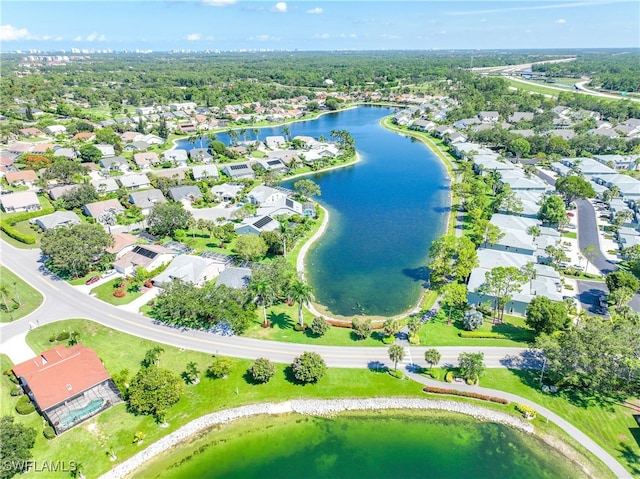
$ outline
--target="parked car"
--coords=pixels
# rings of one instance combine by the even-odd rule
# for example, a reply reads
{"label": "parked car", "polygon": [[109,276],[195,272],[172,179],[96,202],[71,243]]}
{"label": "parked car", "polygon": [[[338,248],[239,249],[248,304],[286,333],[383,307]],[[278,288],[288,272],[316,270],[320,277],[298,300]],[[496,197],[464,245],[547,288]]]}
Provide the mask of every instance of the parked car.
{"label": "parked car", "polygon": [[99,281],[100,280],[100,276],[96,276],[98,275],[94,276],[93,276],[86,281],[85,283],[86,285],[90,285],[95,283]]}
{"label": "parked car", "polygon": [[575,214],[571,212],[567,212],[567,214],[569,217],[573,217],[574,215]]}

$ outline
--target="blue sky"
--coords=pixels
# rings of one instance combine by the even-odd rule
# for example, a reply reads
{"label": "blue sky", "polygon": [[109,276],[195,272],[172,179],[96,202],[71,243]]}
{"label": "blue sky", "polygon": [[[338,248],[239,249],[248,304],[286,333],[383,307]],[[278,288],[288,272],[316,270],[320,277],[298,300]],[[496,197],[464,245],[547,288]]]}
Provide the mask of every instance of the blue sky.
{"label": "blue sky", "polygon": [[533,0],[505,0],[496,2],[448,0],[396,1],[334,1],[154,0],[102,1],[2,0],[0,23],[0,47],[3,51],[30,50],[110,49],[114,50],[135,49],[162,51],[177,49],[202,50],[241,50],[280,49],[319,50],[350,49],[358,50],[387,49],[480,49],[640,47],[640,3],[636,0]]}

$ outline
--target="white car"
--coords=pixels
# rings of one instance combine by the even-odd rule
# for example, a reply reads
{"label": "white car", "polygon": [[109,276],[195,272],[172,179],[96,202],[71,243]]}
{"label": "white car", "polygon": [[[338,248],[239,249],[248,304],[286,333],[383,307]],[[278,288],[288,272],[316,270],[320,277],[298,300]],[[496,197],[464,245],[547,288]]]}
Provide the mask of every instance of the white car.
{"label": "white car", "polygon": [[111,269],[106,271],[101,274],[101,278],[106,278],[111,276],[117,273],[115,269]]}

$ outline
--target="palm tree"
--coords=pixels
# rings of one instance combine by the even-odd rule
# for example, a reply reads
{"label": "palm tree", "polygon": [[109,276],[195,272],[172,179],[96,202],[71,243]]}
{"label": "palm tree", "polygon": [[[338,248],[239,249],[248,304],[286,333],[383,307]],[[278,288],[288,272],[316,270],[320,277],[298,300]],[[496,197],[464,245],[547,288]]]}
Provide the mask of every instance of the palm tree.
{"label": "palm tree", "polygon": [[284,222],[281,222],[278,229],[282,240],[283,246],[283,256],[286,257],[287,251],[287,242],[289,234],[288,222],[282,221]]}
{"label": "palm tree", "polygon": [[3,284],[3,285],[0,286],[0,294],[2,297],[7,312],[10,311],[7,300],[7,295],[9,294],[7,286]]}
{"label": "palm tree", "polygon": [[282,126],[281,131],[287,141],[289,141],[290,129],[288,126]]}
{"label": "palm tree", "polygon": [[303,305],[307,305],[312,298],[312,288],[308,285],[299,279],[295,279],[289,286],[289,295],[293,301],[298,302],[298,320],[300,327],[304,327],[304,321],[303,317],[302,312]]}
{"label": "palm tree", "polygon": [[260,281],[252,282],[249,287],[250,291],[254,293],[261,304],[263,309],[264,325],[268,324],[266,312],[267,303],[269,303],[273,300],[274,294],[273,288],[269,282],[265,280]]}
{"label": "palm tree", "polygon": [[429,364],[431,368],[439,362],[441,358],[441,356],[440,352],[436,349],[430,349],[426,351],[425,352],[425,361]]}
{"label": "palm tree", "polygon": [[253,127],[252,132],[255,137],[255,140],[258,141],[259,141],[259,134],[260,130],[258,128],[254,128]]}
{"label": "palm tree", "polygon": [[403,347],[399,344],[392,344],[388,350],[389,357],[394,363],[394,370],[398,371],[397,370],[397,363],[404,359],[405,352]]}
{"label": "palm tree", "polygon": [[247,129],[243,127],[239,130],[239,134],[243,137],[243,140],[246,144],[246,141]]}

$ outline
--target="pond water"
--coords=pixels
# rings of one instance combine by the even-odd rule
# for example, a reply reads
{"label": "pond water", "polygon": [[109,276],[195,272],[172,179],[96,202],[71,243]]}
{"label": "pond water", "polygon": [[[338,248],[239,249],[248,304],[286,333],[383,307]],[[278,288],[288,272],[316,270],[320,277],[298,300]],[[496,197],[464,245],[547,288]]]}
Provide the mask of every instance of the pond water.
{"label": "pond water", "polygon": [[156,460],[134,475],[139,478],[242,479],[278,478],[333,479],[421,478],[438,479],[512,479],[583,478],[575,464],[533,436],[499,424],[477,421],[468,417],[442,412],[391,411],[369,412],[342,414],[332,418],[321,418],[295,415],[260,417],[240,421],[214,429]]}
{"label": "pond water", "polygon": [[[415,306],[423,290],[428,275],[425,267],[430,243],[444,233],[449,209],[449,183],[444,166],[430,149],[416,140],[387,130],[379,124],[381,119],[393,113],[391,108],[361,106],[350,110],[324,115],[315,120],[289,124],[291,137],[298,135],[329,138],[332,130],[347,130],[353,137],[362,161],[352,166],[306,176],[320,185],[322,193],[318,200],[330,212],[330,223],[325,233],[311,249],[306,259],[305,275],[314,290],[315,300],[335,315],[352,316],[358,314],[384,316],[399,314]],[[259,137],[283,134],[280,127],[260,129]],[[179,147],[189,149],[194,146],[184,139]],[[221,141],[228,142],[227,134],[221,133],[217,135]],[[296,180],[282,183],[291,189]],[[250,128],[247,139],[255,138]]]}

